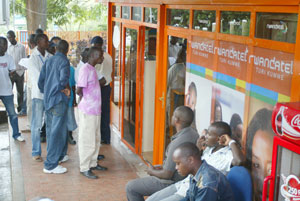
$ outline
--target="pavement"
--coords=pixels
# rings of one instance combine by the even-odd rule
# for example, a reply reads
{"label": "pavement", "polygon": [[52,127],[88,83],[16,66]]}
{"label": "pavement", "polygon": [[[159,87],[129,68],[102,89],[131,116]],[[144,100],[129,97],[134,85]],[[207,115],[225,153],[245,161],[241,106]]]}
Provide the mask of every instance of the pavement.
{"label": "pavement", "polygon": [[[108,167],[108,171],[94,171],[100,178],[96,180],[91,180],[81,175],[79,171],[79,162],[77,145],[69,145],[68,155],[70,159],[62,165],[68,169],[68,173],[57,175],[43,173],[43,163],[39,162],[33,161],[31,155],[31,141],[30,132],[22,132],[26,142],[18,142],[12,139],[10,129],[8,129],[8,124],[0,124],[0,201],[28,201],[37,197],[46,197],[56,201],[92,201],[96,200],[103,201],[126,201],[126,197],[125,186],[127,182],[135,178],[145,176],[145,170],[147,167],[138,156],[134,154],[121,142],[119,133],[112,128],[112,140],[111,145],[102,145],[100,149],[100,153],[105,155],[105,159],[98,164]],[[19,124],[20,130],[28,130],[27,116],[19,118]],[[42,143],[42,157],[46,159],[46,143]],[[77,131],[75,131],[73,136],[77,142]]]}

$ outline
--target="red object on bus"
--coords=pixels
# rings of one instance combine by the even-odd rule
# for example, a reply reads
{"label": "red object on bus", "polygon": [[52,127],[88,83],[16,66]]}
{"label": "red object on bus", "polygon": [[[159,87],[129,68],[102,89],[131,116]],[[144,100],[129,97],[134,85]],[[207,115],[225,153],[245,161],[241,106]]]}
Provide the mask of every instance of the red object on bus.
{"label": "red object on bus", "polygon": [[293,102],[291,103],[277,103],[273,111],[272,118],[272,125],[274,132],[278,135],[274,137],[273,146],[271,175],[267,177],[264,181],[263,193],[262,197],[263,201],[300,201],[300,102]]}

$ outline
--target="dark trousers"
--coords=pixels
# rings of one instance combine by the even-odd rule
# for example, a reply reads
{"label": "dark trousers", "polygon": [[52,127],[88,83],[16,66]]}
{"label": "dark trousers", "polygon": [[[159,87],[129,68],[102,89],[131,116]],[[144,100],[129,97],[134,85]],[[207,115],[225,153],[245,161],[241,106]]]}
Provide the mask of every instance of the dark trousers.
{"label": "dark trousers", "polygon": [[12,86],[13,88],[14,84],[15,83],[16,83],[17,95],[18,106],[17,109],[18,112],[21,112],[23,104],[23,98],[24,92],[23,94],[24,86],[24,74],[21,76],[19,76],[15,71],[12,76],[9,78],[11,78]]}
{"label": "dark trousers", "polygon": [[102,102],[101,111],[101,141],[103,141],[106,143],[110,143],[111,138],[110,127],[110,99],[111,89],[110,85],[105,86],[101,87],[101,98]]}

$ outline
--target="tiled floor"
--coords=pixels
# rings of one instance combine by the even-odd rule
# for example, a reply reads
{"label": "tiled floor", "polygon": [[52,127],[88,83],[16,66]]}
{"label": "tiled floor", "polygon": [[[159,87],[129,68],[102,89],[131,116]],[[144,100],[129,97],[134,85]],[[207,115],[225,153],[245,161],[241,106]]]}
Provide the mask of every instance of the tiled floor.
{"label": "tiled floor", "polygon": [[[101,152],[106,157],[100,164],[109,168],[108,171],[93,171],[99,176],[99,180],[91,180],[84,177],[79,173],[79,162],[77,145],[70,145],[68,153],[70,158],[70,160],[62,164],[64,167],[68,168],[68,172],[61,175],[54,175],[44,174],[42,171],[43,167],[43,163],[33,161],[31,158],[31,143],[30,132],[22,133],[26,140],[26,143],[20,143],[20,149],[22,165],[22,171],[24,182],[25,197],[27,201],[38,196],[43,196],[48,197],[56,201],[93,201],[97,200],[102,201],[121,201],[126,200],[125,186],[128,181],[137,177],[136,171],[143,171],[144,166],[136,155],[132,154],[120,141],[116,133],[112,140],[112,145],[103,145],[101,148]],[[19,121],[20,129],[26,129],[27,117],[20,117]],[[42,157],[46,157],[46,144],[42,143]],[[140,167],[140,170],[135,169],[134,162],[137,167]],[[77,132],[73,134],[76,140],[77,138]]]}

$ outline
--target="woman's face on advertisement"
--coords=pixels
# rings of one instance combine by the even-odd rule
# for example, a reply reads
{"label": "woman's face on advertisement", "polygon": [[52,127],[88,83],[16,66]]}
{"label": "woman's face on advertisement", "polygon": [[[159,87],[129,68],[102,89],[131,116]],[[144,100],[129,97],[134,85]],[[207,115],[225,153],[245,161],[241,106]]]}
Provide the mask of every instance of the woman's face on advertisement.
{"label": "woman's face on advertisement", "polygon": [[262,197],[263,181],[265,177],[271,174],[272,155],[273,139],[273,134],[269,133],[267,132],[269,131],[258,130],[255,135],[253,140],[252,151],[252,176],[253,180],[254,192],[255,201],[261,201]]}
{"label": "woman's face on advertisement", "polygon": [[196,100],[196,95],[194,91],[192,90],[188,90],[188,93],[186,95],[186,106],[190,107],[193,111],[195,110]]}

